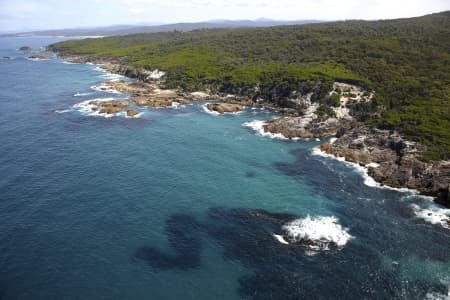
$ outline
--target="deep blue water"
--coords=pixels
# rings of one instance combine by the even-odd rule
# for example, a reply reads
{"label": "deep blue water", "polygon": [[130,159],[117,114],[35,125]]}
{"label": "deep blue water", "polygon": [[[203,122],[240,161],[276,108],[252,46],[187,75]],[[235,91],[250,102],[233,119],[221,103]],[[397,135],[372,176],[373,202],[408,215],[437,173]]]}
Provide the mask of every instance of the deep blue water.
{"label": "deep blue water", "polygon": [[[71,108],[74,104],[91,99],[126,96],[93,91],[90,87],[107,79],[94,65],[64,64],[61,60],[29,61],[16,49],[22,45],[43,46],[58,40],[45,38],[0,38],[0,57],[9,56],[14,59],[0,61],[0,299],[342,299],[424,299],[426,295],[447,295],[450,278],[450,230],[417,218],[411,205],[430,206],[430,200],[407,193],[367,186],[359,172],[350,166],[329,158],[313,155],[312,149],[320,143],[315,141],[290,142],[263,137],[243,126],[243,122],[271,118],[271,112],[250,109],[238,115],[215,116],[205,113],[199,103],[180,109],[151,109],[134,120],[120,116],[109,118],[90,116]],[[308,254],[304,247],[281,244],[273,237],[287,221],[308,216],[335,216],[353,238],[342,248]],[[86,93],[79,98],[75,93]]]}

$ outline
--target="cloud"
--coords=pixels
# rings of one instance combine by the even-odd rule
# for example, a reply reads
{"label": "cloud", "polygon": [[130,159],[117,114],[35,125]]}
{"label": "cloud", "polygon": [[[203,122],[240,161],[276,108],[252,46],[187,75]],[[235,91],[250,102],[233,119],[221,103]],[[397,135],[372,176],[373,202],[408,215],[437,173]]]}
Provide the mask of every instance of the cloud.
{"label": "cloud", "polygon": [[143,10],[141,9],[133,8],[129,8],[128,11],[129,13],[134,14],[139,14],[143,13]]}
{"label": "cloud", "polygon": [[197,22],[214,19],[255,19],[263,17],[267,18],[285,20],[315,19],[324,20],[359,19],[382,19],[418,16],[439,11],[450,10],[450,0],[444,0],[328,0],[76,0],[16,0],[12,1],[0,0],[0,12],[7,17],[2,20],[2,25],[8,29],[25,27],[44,28],[62,28],[88,26],[98,26],[114,24],[133,24],[150,20],[161,23],[182,22]]}

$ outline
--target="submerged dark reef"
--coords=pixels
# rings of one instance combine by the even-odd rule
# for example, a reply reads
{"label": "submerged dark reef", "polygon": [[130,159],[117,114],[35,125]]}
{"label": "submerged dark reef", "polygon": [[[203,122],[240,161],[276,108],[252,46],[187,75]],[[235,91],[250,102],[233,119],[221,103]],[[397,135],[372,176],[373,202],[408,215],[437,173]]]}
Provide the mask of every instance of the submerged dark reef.
{"label": "submerged dark reef", "polygon": [[201,256],[201,240],[197,238],[196,233],[200,228],[200,224],[191,216],[182,214],[178,214],[170,217],[166,222],[166,231],[170,245],[176,254],[167,254],[157,249],[150,247],[143,247],[137,250],[136,257],[147,261],[149,265],[159,270],[176,269],[185,270],[198,267],[201,265],[200,254]]}
{"label": "submerged dark reef", "polygon": [[[199,224],[193,216],[182,214],[172,215],[167,221],[166,233],[174,253],[168,253],[146,246],[137,250],[136,256],[149,264],[154,271],[176,269],[188,271],[201,265],[202,238],[214,238],[223,249],[223,259],[238,261],[254,272],[239,279],[239,292],[242,297],[252,299],[422,299],[430,292],[447,294],[447,287],[422,280],[406,280],[402,278],[398,264],[387,265],[369,244],[362,243],[359,237],[340,250],[333,248],[329,251],[320,251],[312,255],[305,250],[305,244],[283,244],[273,237],[273,233],[279,233],[282,225],[299,217],[293,215],[271,213],[263,210],[215,207],[208,210],[208,217],[206,222]],[[394,249],[405,247],[405,239],[400,239]],[[409,248],[408,252],[420,255],[420,249]],[[445,257],[433,257],[443,259],[450,259],[450,253]],[[392,243],[392,239],[388,236],[385,243]]]}

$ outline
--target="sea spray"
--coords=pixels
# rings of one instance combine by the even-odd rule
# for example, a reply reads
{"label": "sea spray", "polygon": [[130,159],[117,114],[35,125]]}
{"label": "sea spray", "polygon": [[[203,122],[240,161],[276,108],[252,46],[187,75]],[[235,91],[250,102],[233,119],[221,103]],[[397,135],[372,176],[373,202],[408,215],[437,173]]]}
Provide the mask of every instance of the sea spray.
{"label": "sea spray", "polygon": [[314,250],[329,250],[330,244],[333,244],[340,248],[344,247],[353,237],[348,233],[348,229],[343,227],[338,223],[338,219],[333,216],[312,216],[308,215],[307,217],[295,220],[287,224],[283,225],[282,229],[285,235],[281,236],[274,236],[282,243],[302,243]]}

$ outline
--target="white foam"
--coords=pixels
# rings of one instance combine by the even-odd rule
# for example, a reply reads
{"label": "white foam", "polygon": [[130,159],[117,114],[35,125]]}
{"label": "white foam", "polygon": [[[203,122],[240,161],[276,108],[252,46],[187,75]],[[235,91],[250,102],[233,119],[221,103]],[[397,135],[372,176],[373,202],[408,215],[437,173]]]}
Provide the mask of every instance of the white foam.
{"label": "white foam", "polygon": [[53,112],[60,114],[65,113],[71,111],[70,109],[66,109],[64,110],[56,110]]}
{"label": "white foam", "polygon": [[213,115],[220,115],[220,113],[216,111],[211,110],[210,111],[207,107],[208,104],[211,104],[209,103],[206,103],[202,105],[202,109],[207,113]]}
{"label": "white foam", "polygon": [[109,81],[117,81],[122,80],[127,78],[128,77],[118,74],[112,73],[103,68],[101,64],[97,64],[94,70],[102,73],[104,73],[99,76]]}
{"label": "white foam", "polygon": [[283,236],[275,234],[273,235],[276,240],[283,244],[289,244],[283,237]]}
{"label": "white foam", "polygon": [[348,233],[348,229],[343,227],[338,223],[338,219],[333,216],[320,216],[312,217],[308,215],[306,218],[298,219],[291,222],[283,226],[282,228],[289,242],[299,243],[304,242],[312,250],[329,250],[329,246],[332,242],[334,244],[339,248],[344,247],[353,237]]}
{"label": "white foam", "polygon": [[79,97],[91,95],[93,93],[77,93],[72,96],[76,97]]}
{"label": "white foam", "polygon": [[[102,69],[101,65],[97,65],[94,69],[96,71],[105,73],[107,72],[103,67]],[[86,63],[89,64],[91,63]]]}
{"label": "white foam", "polygon": [[394,190],[400,192],[408,192],[418,194],[418,191],[416,190],[405,188],[398,188],[392,187],[385,185],[383,185],[375,181],[372,177],[368,175],[368,167],[379,167],[379,164],[375,163],[371,163],[365,166],[362,166],[356,163],[351,162],[347,161],[344,157],[337,157],[333,155],[321,151],[319,147],[316,147],[312,149],[311,153],[316,156],[320,156],[337,160],[344,163],[349,166],[353,167],[358,173],[360,173],[364,180],[364,183],[366,186],[379,188],[384,189]]}
{"label": "white foam", "polygon": [[[208,109],[207,106],[207,105],[211,103],[206,103],[202,105],[202,108],[206,113],[217,116],[218,115],[222,115],[218,112],[213,110]],[[240,110],[242,111],[232,112],[224,112],[223,115],[236,115],[241,114],[244,110]],[[245,109],[245,105],[244,108]]]}
{"label": "white foam", "polygon": [[424,299],[427,300],[450,300],[450,289],[449,287],[449,291],[447,295],[441,294],[442,293],[432,292],[428,292],[425,297]]}
{"label": "white foam", "polygon": [[432,224],[440,224],[442,227],[450,229],[450,209],[444,208],[437,205],[431,202],[427,207],[421,207],[416,204],[412,204],[411,206],[416,216],[417,217],[426,221]]}
{"label": "white foam", "polygon": [[99,75],[103,78],[109,81],[117,81],[125,79],[126,77],[122,75],[118,74],[117,74],[106,72],[105,74]]}
{"label": "white foam", "polygon": [[[145,112],[141,112],[133,116],[128,116],[126,112],[124,112],[124,116],[127,118],[137,118],[141,117],[144,113]],[[119,114],[121,114],[120,112]]]}
{"label": "white foam", "polygon": [[176,101],[173,101],[170,107],[176,109],[184,108],[186,105],[184,105]]}
{"label": "white foam", "polygon": [[50,60],[50,58],[33,58],[27,57],[26,59],[30,61],[35,61],[35,62],[39,61],[43,61]]}
{"label": "white foam", "polygon": [[77,63],[69,61],[62,61],[63,64],[70,64],[68,65],[80,64],[78,63]]}
{"label": "white foam", "polygon": [[81,102],[74,105],[73,104],[73,108],[86,115],[93,116],[99,116],[109,118],[109,117],[118,116],[122,114],[124,112],[115,113],[117,114],[112,114],[100,113],[99,106],[94,104],[89,103],[95,101],[101,101],[99,102],[115,100],[113,99],[115,98],[100,98],[98,99],[92,99]]}
{"label": "white foam", "polygon": [[[264,137],[268,137],[274,139],[275,139],[290,140],[281,133],[273,133],[267,132],[264,130],[264,126],[267,125],[267,121],[254,120],[254,121],[242,123],[242,126],[250,128],[254,131],[259,135]],[[299,140],[299,138],[292,138],[291,140]]]}
{"label": "white foam", "polygon": [[90,87],[91,89],[102,92],[117,94],[122,94],[122,93],[112,88],[105,83],[101,83],[101,84],[94,85]]}

